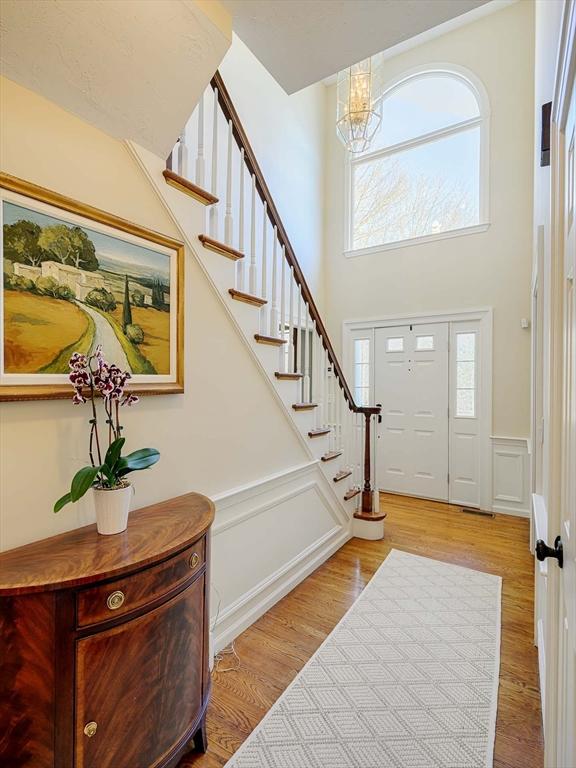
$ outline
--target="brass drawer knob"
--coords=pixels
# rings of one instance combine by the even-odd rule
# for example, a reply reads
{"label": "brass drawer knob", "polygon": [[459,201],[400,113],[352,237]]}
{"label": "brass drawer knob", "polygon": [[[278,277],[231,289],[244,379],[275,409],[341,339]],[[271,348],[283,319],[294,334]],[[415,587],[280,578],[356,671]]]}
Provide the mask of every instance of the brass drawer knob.
{"label": "brass drawer knob", "polygon": [[195,551],[191,556],[189,561],[189,565],[191,569],[195,569],[199,563],[200,561],[200,557]]}
{"label": "brass drawer knob", "polygon": [[111,610],[117,610],[122,606],[125,601],[125,596],[122,591],[118,590],[110,594],[107,599],[107,607]]}
{"label": "brass drawer knob", "polygon": [[97,730],[97,723],[93,721],[89,721],[85,726],[84,729],[84,733],[87,737],[91,738],[96,734]]}

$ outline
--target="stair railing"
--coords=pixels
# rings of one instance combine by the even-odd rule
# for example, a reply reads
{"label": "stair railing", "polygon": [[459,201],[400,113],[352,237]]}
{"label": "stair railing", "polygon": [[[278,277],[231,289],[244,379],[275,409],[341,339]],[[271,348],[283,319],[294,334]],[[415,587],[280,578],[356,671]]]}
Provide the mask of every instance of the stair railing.
{"label": "stair railing", "polygon": [[[187,181],[188,191],[210,205],[208,219],[209,238],[226,246],[230,254],[237,254],[235,296],[260,306],[260,331],[256,340],[278,345],[280,351],[277,378],[293,378],[300,381],[300,401],[294,408],[315,408],[315,427],[309,433],[310,438],[329,434],[329,452],[323,459],[339,458],[340,469],[334,480],[349,478],[350,485],[344,499],[361,498],[361,511],[356,516],[366,517],[374,514],[371,457],[371,438],[373,419],[380,414],[381,407],[356,403],[253,150],[221,75],[217,71],[168,158],[167,168],[170,173]],[[192,163],[192,150],[196,150]]]}

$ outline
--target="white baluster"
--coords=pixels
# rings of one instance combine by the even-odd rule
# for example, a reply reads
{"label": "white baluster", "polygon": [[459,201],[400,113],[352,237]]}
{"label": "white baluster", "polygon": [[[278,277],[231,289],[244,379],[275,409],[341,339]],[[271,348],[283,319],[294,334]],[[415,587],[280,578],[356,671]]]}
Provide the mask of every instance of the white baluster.
{"label": "white baluster", "polygon": [[327,351],[323,349],[322,362],[323,360],[322,373],[322,426],[325,427],[328,423],[328,370],[329,364]]}
{"label": "white baluster", "polygon": [[304,372],[302,394],[302,402],[310,402],[310,385],[311,381],[310,376],[310,339],[309,335],[310,315],[308,303],[306,301],[305,329],[303,345],[302,349],[304,358]]}
{"label": "white baluster", "polygon": [[277,337],[278,334],[279,318],[277,296],[277,247],[278,243],[277,234],[277,226],[274,227],[273,242],[272,265],[271,305],[270,318],[270,337]]}
{"label": "white baluster", "polygon": [[257,274],[256,251],[256,180],[254,175],[252,175],[251,215],[251,252],[249,272],[249,292],[253,295],[257,295]]}
{"label": "white baluster", "polygon": [[[245,221],[244,208],[244,194],[245,190],[244,177],[244,170],[245,166],[244,159],[244,149],[242,148],[240,152],[239,194],[239,219],[238,250],[244,254],[244,225]],[[237,289],[244,292],[244,259],[239,259],[236,263],[236,273]]]}
{"label": "white baluster", "polygon": [[[218,89],[214,89],[213,112],[212,155],[211,178],[211,192],[214,196],[218,197],[217,188],[218,156]],[[210,236],[216,240],[218,236],[218,204],[210,205],[209,226]]]}
{"label": "white baluster", "polygon": [[201,187],[204,187],[205,181],[204,139],[204,92],[200,99],[198,107],[198,148],[196,162],[196,170],[195,174],[196,180],[196,184]]}
{"label": "white baluster", "polygon": [[[267,226],[268,222],[267,215],[267,203],[264,201],[263,218],[262,241],[261,285],[261,296],[263,299],[267,299]],[[269,310],[268,303],[262,307],[260,314],[260,325],[262,334],[267,335],[268,331],[268,314]]]}
{"label": "white baluster", "polygon": [[180,136],[178,146],[178,174],[184,178],[188,178],[188,149],[186,141],[186,130],[184,129]]}
{"label": "white baluster", "polygon": [[225,243],[232,246],[233,232],[232,197],[232,157],[233,139],[232,120],[229,120],[228,125],[227,167],[226,174],[226,204],[224,222]]}
{"label": "white baluster", "polygon": [[302,338],[302,294],[299,286],[298,293],[298,304],[297,321],[296,348],[295,352],[296,354],[296,371],[301,374],[303,373],[302,368],[302,354],[301,350]]}
{"label": "white baluster", "polygon": [[356,437],[357,441],[356,448],[356,466],[357,470],[356,483],[357,488],[361,486],[361,468],[363,447],[363,421],[362,414],[356,414]]}
{"label": "white baluster", "polygon": [[290,267],[290,274],[289,278],[290,282],[289,297],[289,314],[288,321],[289,325],[288,334],[288,344],[289,348],[288,365],[288,369],[291,373],[295,371],[295,358],[294,335],[294,291],[295,283],[293,267]]}
{"label": "white baluster", "polygon": [[315,333],[314,360],[315,362],[313,380],[313,402],[317,403],[315,423],[318,429],[322,427],[322,384],[323,378],[322,374],[323,354],[322,340],[315,326]]}
{"label": "white baluster", "polygon": [[[282,246],[280,257],[281,261],[280,299],[280,338],[284,339],[286,330],[286,259],[284,246]],[[287,368],[287,354],[286,345],[282,345],[279,349],[280,355],[280,362],[281,366],[280,371],[286,372]]]}

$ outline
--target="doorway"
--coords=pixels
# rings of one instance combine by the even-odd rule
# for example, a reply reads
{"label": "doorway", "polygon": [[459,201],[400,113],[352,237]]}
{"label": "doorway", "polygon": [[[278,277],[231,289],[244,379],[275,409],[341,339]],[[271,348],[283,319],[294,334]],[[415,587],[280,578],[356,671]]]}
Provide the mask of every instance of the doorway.
{"label": "doorway", "polygon": [[376,427],[374,455],[377,488],[381,491],[437,500],[474,508],[491,509],[491,344],[492,318],[490,308],[474,312],[417,316],[364,323],[358,322],[344,324],[349,339],[345,347],[359,401],[382,404],[382,422]]}

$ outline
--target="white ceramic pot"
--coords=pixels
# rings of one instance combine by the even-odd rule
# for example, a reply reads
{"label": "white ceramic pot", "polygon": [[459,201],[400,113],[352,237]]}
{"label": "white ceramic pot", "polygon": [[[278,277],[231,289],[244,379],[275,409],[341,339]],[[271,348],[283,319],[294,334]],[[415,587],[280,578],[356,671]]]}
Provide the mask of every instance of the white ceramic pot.
{"label": "white ceramic pot", "polygon": [[93,490],[96,513],[96,520],[98,533],[105,535],[117,534],[126,530],[133,489],[130,484],[124,487],[113,489],[104,489],[94,488]]}

